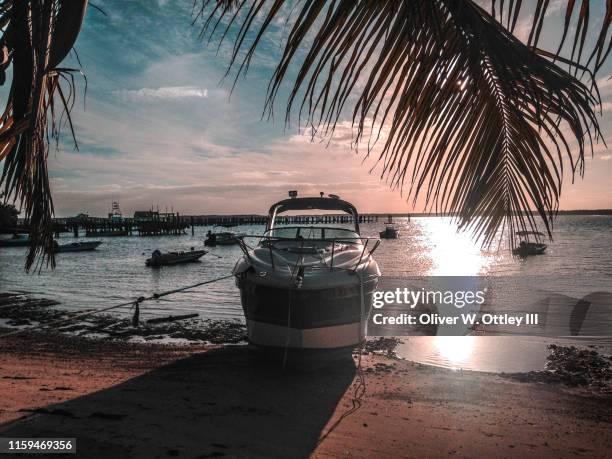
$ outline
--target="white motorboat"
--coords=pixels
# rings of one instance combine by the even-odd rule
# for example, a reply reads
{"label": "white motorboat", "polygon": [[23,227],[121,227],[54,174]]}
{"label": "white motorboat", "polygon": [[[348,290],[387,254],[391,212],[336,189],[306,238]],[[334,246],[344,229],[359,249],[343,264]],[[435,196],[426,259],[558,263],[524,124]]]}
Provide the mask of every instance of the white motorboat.
{"label": "white motorboat", "polygon": [[[258,245],[249,251],[245,243],[240,243],[245,255],[236,264],[234,271],[247,324],[248,341],[260,347],[285,350],[351,350],[365,338],[365,328],[371,306],[372,295],[377,285],[380,271],[372,255],[379,242],[360,237],[358,212],[352,204],[336,197],[317,197],[297,198],[294,191],[293,197],[276,203],[270,208],[266,230]],[[281,212],[315,210],[346,212],[353,217],[354,228],[312,226],[275,226],[275,219]]]}

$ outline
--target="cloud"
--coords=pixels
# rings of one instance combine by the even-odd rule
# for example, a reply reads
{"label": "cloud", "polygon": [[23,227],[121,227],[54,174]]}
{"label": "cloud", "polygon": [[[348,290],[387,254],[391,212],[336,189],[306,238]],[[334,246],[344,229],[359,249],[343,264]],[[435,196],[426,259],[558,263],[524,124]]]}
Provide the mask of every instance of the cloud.
{"label": "cloud", "polygon": [[173,100],[180,99],[208,98],[208,89],[200,88],[193,86],[163,86],[165,87],[153,88],[143,88],[135,90],[122,90],[117,92],[126,100],[131,101]]}
{"label": "cloud", "polygon": [[612,102],[603,102],[601,106],[602,111],[608,111],[612,110]]}
{"label": "cloud", "polygon": [[600,92],[606,92],[610,89],[612,89],[612,77],[611,75],[607,75],[598,79],[597,80],[597,85]]}
{"label": "cloud", "polygon": [[612,155],[608,154],[606,155],[600,156],[599,159],[606,161],[612,160]]}

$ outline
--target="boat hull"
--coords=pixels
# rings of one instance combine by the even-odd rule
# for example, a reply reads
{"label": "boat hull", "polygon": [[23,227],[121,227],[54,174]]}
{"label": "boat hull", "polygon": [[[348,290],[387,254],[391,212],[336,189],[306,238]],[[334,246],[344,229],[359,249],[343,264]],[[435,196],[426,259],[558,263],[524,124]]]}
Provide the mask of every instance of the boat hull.
{"label": "boat hull", "polygon": [[546,244],[536,243],[531,243],[524,247],[518,247],[512,250],[513,255],[523,257],[534,255],[540,255],[544,254],[547,248]]}
{"label": "boat hull", "polygon": [[59,246],[55,248],[55,253],[79,252],[96,250],[98,246],[103,243],[100,241],[95,241],[91,242],[86,242],[80,243],[70,244]]}
{"label": "boat hull", "polygon": [[383,231],[379,232],[379,237],[382,239],[395,239],[399,238],[399,231],[393,230],[395,231]]}
{"label": "boat hull", "polygon": [[235,245],[239,244],[237,240],[232,240],[212,241],[206,240],[205,243],[206,246],[220,246]]}
{"label": "boat hull", "polygon": [[242,306],[246,318],[248,339],[250,343],[260,347],[269,348],[313,350],[329,350],[352,349],[364,339],[366,322],[371,306],[372,295],[377,283],[377,278],[363,283],[363,301],[362,303],[361,286],[356,275],[353,283],[316,289],[300,288],[280,288],[258,283],[250,276],[244,276],[237,281],[240,290]]}
{"label": "boat hull", "polygon": [[30,245],[30,243],[29,239],[19,239],[11,240],[13,239],[10,239],[6,240],[0,240],[0,247],[25,247]]}
{"label": "boat hull", "polygon": [[165,254],[158,258],[152,257],[146,260],[145,265],[151,267],[172,266],[180,264],[191,263],[198,261],[201,257],[207,253],[206,251],[193,251],[180,254]]}

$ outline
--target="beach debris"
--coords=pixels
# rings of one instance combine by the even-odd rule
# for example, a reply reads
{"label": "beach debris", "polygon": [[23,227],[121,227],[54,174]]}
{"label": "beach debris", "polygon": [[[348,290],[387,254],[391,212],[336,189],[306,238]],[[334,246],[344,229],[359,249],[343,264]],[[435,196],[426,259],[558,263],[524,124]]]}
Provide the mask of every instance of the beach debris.
{"label": "beach debris", "polygon": [[199,314],[195,313],[191,314],[179,315],[148,319],[146,322],[148,324],[154,324],[170,322],[198,317]]}
{"label": "beach debris", "polygon": [[139,325],[140,319],[139,321],[140,315],[140,305],[139,307],[140,301],[140,297],[134,304],[134,313],[132,319],[132,326],[134,327],[138,327]]}
{"label": "beach debris", "polygon": [[[87,320],[80,320],[60,326],[56,326],[52,329],[46,328],[43,332],[107,340],[117,340],[126,341],[142,339],[147,341],[160,340],[186,340],[194,343],[227,344],[234,344],[246,342],[246,326],[238,320],[222,320],[202,319],[198,318],[198,314],[170,321],[150,319],[144,323],[140,323],[140,317],[136,317],[140,326],[134,328],[134,316],[128,318],[124,315],[106,314],[90,316]],[[14,321],[21,323],[25,320],[35,322],[40,326],[76,316],[81,311],[70,311],[56,307],[50,308],[60,303],[48,300],[31,299],[22,294],[0,294],[0,319],[6,319],[6,325],[12,326]]]}
{"label": "beach debris", "polygon": [[366,368],[364,371],[367,373],[379,374],[382,373],[389,373],[396,369],[394,364],[390,365],[381,362],[377,362],[371,367]]}
{"label": "beach debris", "polygon": [[366,340],[366,341],[361,352],[364,355],[372,354],[383,355],[390,358],[397,359],[399,358],[396,352],[396,349],[398,345],[403,343],[403,341],[397,338],[393,337],[377,337],[379,338]]}

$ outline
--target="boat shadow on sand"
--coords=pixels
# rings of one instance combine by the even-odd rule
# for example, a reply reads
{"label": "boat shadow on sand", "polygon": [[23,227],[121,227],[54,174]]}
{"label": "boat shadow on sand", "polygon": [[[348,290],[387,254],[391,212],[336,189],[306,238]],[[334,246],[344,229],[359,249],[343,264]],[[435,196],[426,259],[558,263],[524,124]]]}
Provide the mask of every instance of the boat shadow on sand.
{"label": "boat shadow on sand", "polygon": [[283,370],[280,364],[262,360],[256,350],[246,346],[230,346],[187,357],[110,388],[38,410],[37,414],[4,426],[0,431],[2,437],[71,437],[77,439],[77,455],[90,458],[107,457],[307,457],[316,447],[318,440],[337,407],[339,401],[354,380],[356,368],[351,358],[333,364],[307,371]]}

